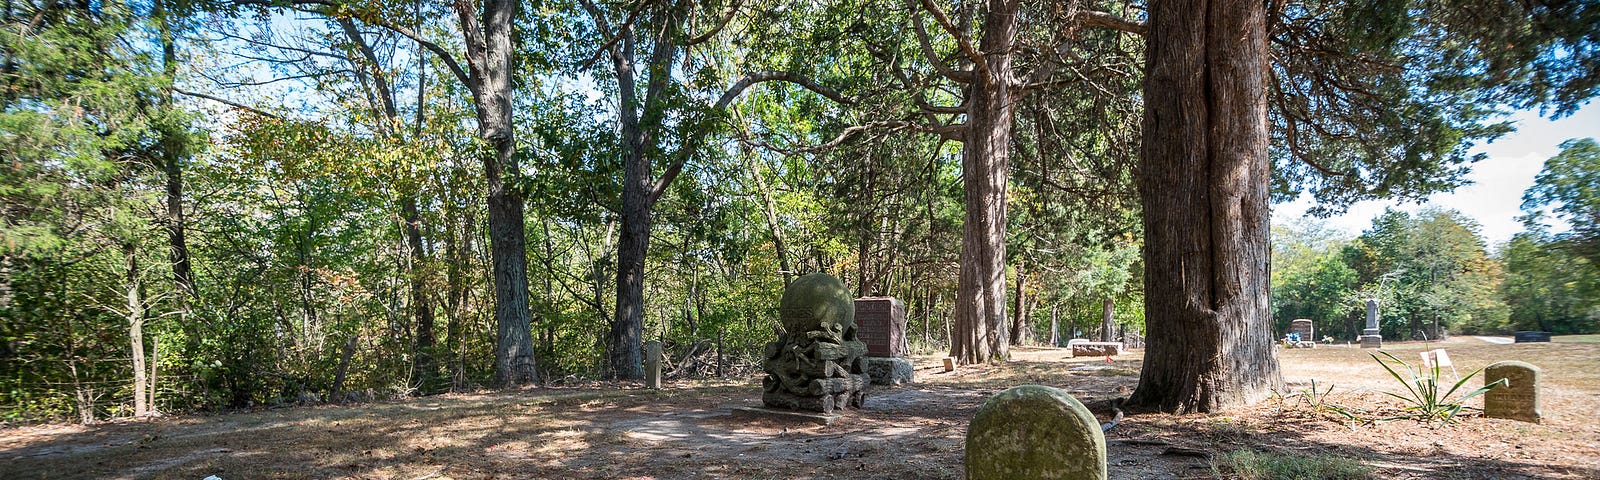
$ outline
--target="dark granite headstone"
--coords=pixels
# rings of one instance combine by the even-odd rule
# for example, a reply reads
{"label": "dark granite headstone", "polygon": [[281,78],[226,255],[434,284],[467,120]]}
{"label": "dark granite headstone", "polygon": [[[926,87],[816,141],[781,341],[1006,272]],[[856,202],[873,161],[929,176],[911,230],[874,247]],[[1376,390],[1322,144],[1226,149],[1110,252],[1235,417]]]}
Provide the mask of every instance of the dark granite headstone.
{"label": "dark granite headstone", "polygon": [[1513,333],[1515,343],[1551,342],[1551,332],[1531,331],[1517,331]]}
{"label": "dark granite headstone", "polygon": [[904,334],[906,323],[906,311],[904,303],[893,297],[862,297],[854,300],[857,337],[867,345],[867,355],[871,357],[907,357]]}

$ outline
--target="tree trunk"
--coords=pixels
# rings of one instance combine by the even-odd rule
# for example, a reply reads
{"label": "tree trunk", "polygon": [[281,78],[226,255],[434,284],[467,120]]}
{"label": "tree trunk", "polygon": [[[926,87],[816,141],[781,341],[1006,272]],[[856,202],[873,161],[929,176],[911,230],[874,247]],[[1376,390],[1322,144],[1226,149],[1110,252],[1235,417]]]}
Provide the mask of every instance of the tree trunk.
{"label": "tree trunk", "polygon": [[951,355],[964,364],[1007,360],[1009,341],[1005,314],[1006,202],[1008,155],[1013,122],[1012,71],[1013,42],[1017,29],[1017,0],[989,0],[979,49],[987,65],[970,87],[963,152],[963,182],[966,207],[956,305],[955,336],[952,340]]}
{"label": "tree trunk", "polygon": [[427,257],[423,243],[420,225],[421,221],[415,194],[409,194],[402,201],[402,218],[405,223],[404,228],[411,259],[410,274],[410,301],[415,319],[415,329],[414,354],[422,393],[426,394],[432,391],[438,368],[434,356],[435,337],[434,333],[435,321],[432,298],[429,293],[425,277]]}
{"label": "tree trunk", "polygon": [[618,265],[616,288],[615,316],[610,326],[608,377],[618,379],[642,379],[643,373],[641,346],[644,308],[643,289],[644,272],[651,226],[652,216],[649,194],[651,189],[648,170],[649,164],[644,161],[630,161],[625,171],[621,228],[619,236]]}
{"label": "tree trunk", "polygon": [[1114,314],[1115,310],[1114,301],[1111,297],[1107,297],[1102,300],[1102,310],[1101,342],[1110,342],[1115,341],[1114,320]]}
{"label": "tree trunk", "polygon": [[160,414],[156,401],[156,393],[158,382],[158,371],[161,349],[160,351],[159,337],[152,342],[151,349],[151,355],[149,363],[149,377],[147,381],[147,393],[148,397],[147,406],[149,414]]}
{"label": "tree trunk", "polygon": [[[182,304],[187,307],[189,298],[196,293],[185,236],[185,219],[182,206],[184,194],[181,159],[185,152],[186,139],[177,115],[169,114],[157,127],[160,137],[158,142],[165,182],[166,229],[169,243],[172,275],[180,295]],[[165,1],[157,0],[153,5],[152,15],[158,19],[165,82],[175,82],[177,67],[175,39]],[[162,93],[163,108],[175,109],[171,90]]]}
{"label": "tree trunk", "polygon": [[147,391],[146,362],[143,334],[145,316],[144,305],[140,290],[136,247],[131,243],[126,243],[124,249],[126,274],[125,281],[125,307],[126,319],[129,325],[130,352],[133,369],[134,409],[135,416],[146,416],[149,412]]}
{"label": "tree trunk", "polygon": [[776,205],[769,185],[760,169],[756,168],[752,160],[751,173],[757,184],[758,191],[763,202],[763,212],[773,244],[784,286],[787,287],[795,273],[789,261],[784,244],[782,232],[776,212]]}
{"label": "tree trunk", "polygon": [[1058,313],[1059,305],[1058,303],[1052,303],[1051,308],[1050,340],[1049,342],[1051,347],[1056,347],[1060,346]]}
{"label": "tree trunk", "polygon": [[1026,258],[1019,259],[1016,269],[1017,284],[1015,291],[1012,322],[1010,336],[1016,346],[1028,343],[1031,327],[1028,323],[1026,295]]}
{"label": "tree trunk", "polygon": [[345,381],[347,377],[348,369],[354,353],[357,341],[356,336],[351,334],[347,339],[343,347],[339,362],[337,362],[334,381],[329,393],[328,401],[334,403],[343,403],[343,393]]}
{"label": "tree trunk", "polygon": [[1264,4],[1257,2],[1208,2],[1190,0],[1157,2],[1150,7],[1140,192],[1144,205],[1147,348],[1139,384],[1128,404],[1175,412],[1211,412],[1260,401],[1283,383],[1272,349],[1269,298],[1268,186],[1269,175],[1266,103],[1268,57]]}
{"label": "tree trunk", "polygon": [[478,119],[480,136],[492,150],[492,154],[483,156],[487,193],[491,258],[496,294],[495,316],[497,325],[496,364],[495,384],[506,387],[537,381],[531,330],[531,319],[528,295],[524,203],[523,195],[505,180],[518,178],[518,166],[514,156],[515,142],[512,121],[512,29],[517,3],[510,0],[489,0],[483,2],[482,25],[471,2],[455,2],[465,41],[470,72],[469,82]]}

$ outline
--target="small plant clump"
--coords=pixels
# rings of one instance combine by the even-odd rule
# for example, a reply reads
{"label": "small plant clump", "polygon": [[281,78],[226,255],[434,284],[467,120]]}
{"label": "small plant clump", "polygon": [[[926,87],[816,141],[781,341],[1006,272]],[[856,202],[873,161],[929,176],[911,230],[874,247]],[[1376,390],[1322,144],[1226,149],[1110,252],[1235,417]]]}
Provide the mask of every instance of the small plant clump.
{"label": "small plant clump", "polygon": [[1401,400],[1408,405],[1404,408],[1407,413],[1387,419],[1411,418],[1428,424],[1435,421],[1445,424],[1453,422],[1457,414],[1464,409],[1476,409],[1465,405],[1466,400],[1485,393],[1496,386],[1505,383],[1503,379],[1466,393],[1458,398],[1450,398],[1482,370],[1476,370],[1459,379],[1445,391],[1440,392],[1440,379],[1441,371],[1437,363],[1430,368],[1416,368],[1387,352],[1379,352],[1403,368],[1407,375],[1403,376],[1389,363],[1374,354],[1369,354],[1394,378],[1407,388],[1403,394],[1385,391],[1383,393]]}
{"label": "small plant clump", "polygon": [[1290,453],[1265,452],[1244,449],[1227,452],[1218,456],[1212,462],[1213,475],[1223,478],[1246,480],[1352,480],[1368,478],[1372,468],[1355,459],[1328,455],[1301,455]]}

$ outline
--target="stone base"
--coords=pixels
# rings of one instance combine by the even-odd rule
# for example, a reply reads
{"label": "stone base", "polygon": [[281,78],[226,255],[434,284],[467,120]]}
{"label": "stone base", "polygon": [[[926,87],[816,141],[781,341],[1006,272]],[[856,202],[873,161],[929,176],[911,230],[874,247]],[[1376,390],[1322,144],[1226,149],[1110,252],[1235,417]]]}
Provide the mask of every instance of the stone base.
{"label": "stone base", "polygon": [[866,357],[866,372],[871,379],[872,384],[889,386],[914,383],[914,370],[912,362],[908,359],[900,358]]}
{"label": "stone base", "polygon": [[790,421],[802,421],[816,423],[823,425],[830,425],[841,417],[840,415],[828,414],[821,414],[809,412],[759,407],[736,407],[732,410],[735,415],[748,415]]}
{"label": "stone base", "polygon": [[836,378],[813,379],[806,395],[796,395],[770,384],[771,378],[764,380],[763,404],[769,407],[793,410],[803,410],[831,414],[837,409],[852,408],[862,408],[866,397],[866,388],[870,381],[869,377],[864,374],[852,374]]}
{"label": "stone base", "polygon": [[1122,346],[1121,342],[1084,342],[1072,344],[1072,357],[1089,356],[1116,356],[1121,354]]}
{"label": "stone base", "polygon": [[1361,348],[1382,348],[1382,337],[1377,335],[1363,335],[1358,338]]}

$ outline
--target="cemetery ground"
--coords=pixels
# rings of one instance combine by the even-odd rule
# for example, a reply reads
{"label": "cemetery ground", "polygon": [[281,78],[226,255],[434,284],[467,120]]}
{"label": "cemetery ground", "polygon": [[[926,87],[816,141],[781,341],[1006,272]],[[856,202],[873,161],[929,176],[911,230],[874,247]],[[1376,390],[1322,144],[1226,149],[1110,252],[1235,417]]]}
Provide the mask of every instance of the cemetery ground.
{"label": "cemetery ground", "polygon": [[[963,438],[975,410],[988,396],[1010,386],[1033,383],[1065,388],[1108,420],[1107,399],[1122,396],[1137,383],[1138,350],[1107,363],[1104,358],[1066,358],[1062,349],[1018,348],[1010,365],[965,367],[941,374],[935,357],[918,357],[917,385],[873,388],[865,411],[849,413],[830,426],[729,413],[731,407],[759,405],[758,378],[671,382],[660,392],[610,383],[476,394],[456,394],[363,404],[290,407],[221,415],[188,415],[85,426],[45,425],[0,427],[0,477],[11,478],[343,478],[405,479],[574,478],[879,478],[901,480],[962,478]],[[1361,348],[1324,347],[1279,351],[1289,390],[1256,406],[1216,415],[1130,414],[1107,435],[1111,478],[1236,478],[1260,463],[1280,462],[1314,470],[1310,478],[1326,478],[1346,469],[1358,478],[1600,478],[1600,345],[1591,338],[1557,339],[1555,343],[1492,345],[1467,336],[1440,343],[1388,343],[1385,350],[1412,363],[1425,348],[1447,348],[1462,375],[1499,360],[1522,360],[1542,367],[1543,425],[1464,414],[1462,423],[1441,427],[1410,420],[1353,423],[1324,405],[1339,405],[1370,421],[1400,414],[1401,403],[1379,392],[1403,390]],[[1309,396],[1312,378],[1321,391],[1332,385],[1332,394]]]}

